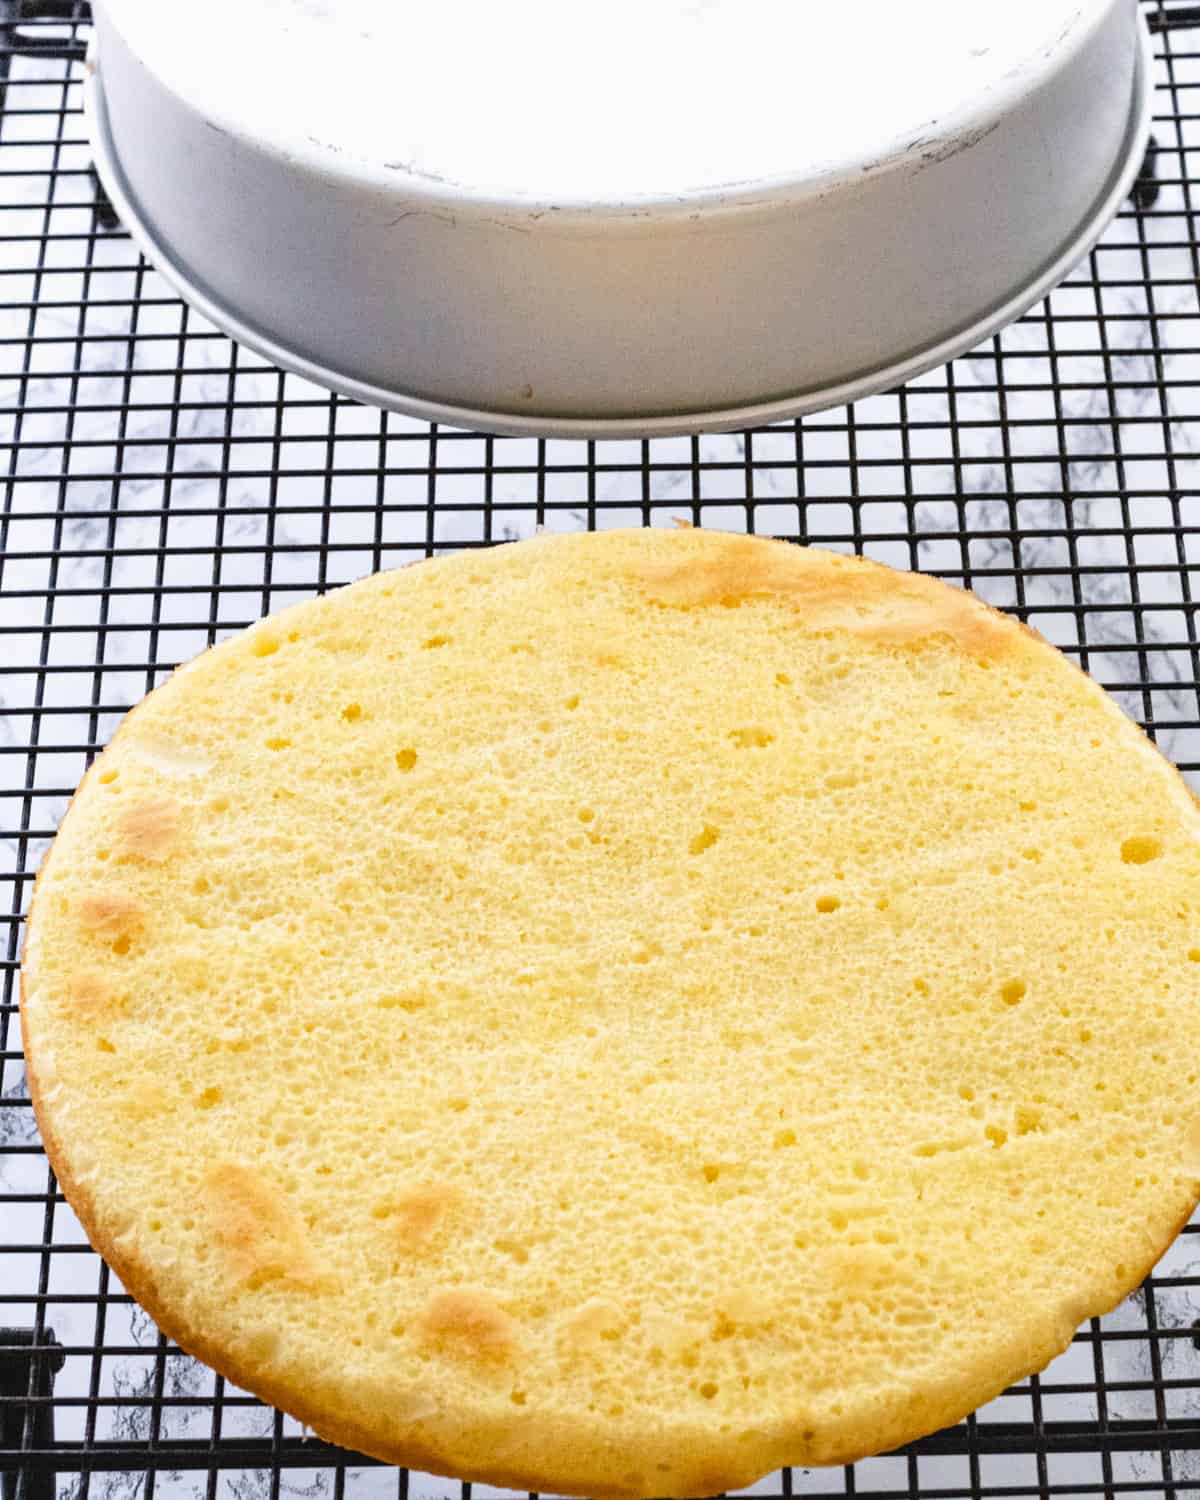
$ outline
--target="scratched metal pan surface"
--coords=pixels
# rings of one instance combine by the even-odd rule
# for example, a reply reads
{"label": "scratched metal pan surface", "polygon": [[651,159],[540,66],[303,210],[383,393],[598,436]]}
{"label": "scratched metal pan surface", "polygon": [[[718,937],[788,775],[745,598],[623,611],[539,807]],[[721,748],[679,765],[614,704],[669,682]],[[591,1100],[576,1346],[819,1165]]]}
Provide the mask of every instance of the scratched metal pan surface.
{"label": "scratched metal pan surface", "polygon": [[1149,135],[1149,42],[1136,0],[859,0],[850,19],[842,7],[773,0],[614,0],[593,7],[552,0],[464,0],[450,7],[409,0],[208,0],[202,16],[158,0],[98,0],[86,102],[98,167],[123,221],[164,274],[215,323],[282,366],[369,403],[482,431],[603,438],[721,430],[819,409],[891,387],[968,349],[1038,300],[1098,238],[1135,176]]}

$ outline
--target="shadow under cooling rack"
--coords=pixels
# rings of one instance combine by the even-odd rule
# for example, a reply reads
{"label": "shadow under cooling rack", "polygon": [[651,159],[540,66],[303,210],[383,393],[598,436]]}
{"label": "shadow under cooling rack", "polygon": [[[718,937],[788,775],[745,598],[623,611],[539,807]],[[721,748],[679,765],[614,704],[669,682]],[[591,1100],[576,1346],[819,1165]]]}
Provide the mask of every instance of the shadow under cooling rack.
{"label": "shadow under cooling rack", "polygon": [[[321,1443],[169,1345],[89,1248],[43,1157],[27,1095],[16,1007],[21,922],[37,867],[83,769],[126,709],[181,661],[258,615],[384,566],[551,529],[689,521],[790,537],[947,577],[1028,620],[1093,673],[1200,786],[1200,662],[1196,616],[1200,563],[1200,6],[1149,2],[1157,85],[1152,168],[1097,250],[1038,309],[973,353],[895,393],[799,421],[732,435],[607,444],[489,438],[362,409],[265,365],[189,312],[134,250],[96,187],[78,106],[87,9],[79,0],[0,0],[0,901],[0,1461],[6,1500],[218,1496],[249,1500],[489,1495],[496,1492],[387,1468]],[[1185,1231],[1138,1293],[1110,1316],[1085,1326],[1064,1356],[960,1425],[895,1454],[833,1471],[784,1470],[754,1488],[762,1496],[977,1497],[1167,1495],[1200,1491],[1200,1242]]]}

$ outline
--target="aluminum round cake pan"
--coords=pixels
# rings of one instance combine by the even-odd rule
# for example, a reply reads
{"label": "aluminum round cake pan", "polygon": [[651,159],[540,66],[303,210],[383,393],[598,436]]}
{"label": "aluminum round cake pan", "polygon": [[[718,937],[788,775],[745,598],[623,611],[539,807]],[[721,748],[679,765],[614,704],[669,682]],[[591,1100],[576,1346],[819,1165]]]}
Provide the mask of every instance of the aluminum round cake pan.
{"label": "aluminum round cake pan", "polygon": [[1151,92],[1149,37],[1135,0],[1014,0],[988,7],[955,0],[865,0],[851,36],[831,8],[764,0],[613,0],[594,14],[550,0],[420,7],[400,0],[211,0],[200,28],[158,0],[96,0],[97,41],[86,92],[96,164],[119,215],[161,272],[214,323],[281,366],[365,402],[457,426],[501,432],[602,438],[725,430],[837,405],[894,386],[967,350],[1038,301],[1096,241],[1136,177],[1148,140]]}

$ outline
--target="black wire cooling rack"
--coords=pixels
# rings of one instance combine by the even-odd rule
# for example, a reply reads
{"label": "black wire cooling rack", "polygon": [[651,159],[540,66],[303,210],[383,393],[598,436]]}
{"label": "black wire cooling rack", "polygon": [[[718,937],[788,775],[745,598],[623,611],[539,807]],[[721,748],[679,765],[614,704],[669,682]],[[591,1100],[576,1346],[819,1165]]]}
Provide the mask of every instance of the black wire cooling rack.
{"label": "black wire cooling rack", "polygon": [[[166,1495],[244,1500],[468,1496],[472,1488],[383,1467],[318,1442],[170,1346],[90,1250],[42,1155],[26,1089],[16,1009],[21,918],[39,861],[90,754],[106,741],[124,710],[182,660],[261,613],[368,572],[448,548],[484,545],[533,531],[673,520],[782,535],[937,573],[1015,611],[1084,663],[1194,778],[1200,767],[1198,603],[1200,528],[1200,5],[1147,4],[1157,57],[1156,145],[1136,193],[1100,246],[1041,307],[975,352],[895,393],[822,415],[732,436],[601,444],[483,437],[369,411],[264,365],[186,308],[133,249],[95,185],[79,108],[87,7],[76,0],[0,0],[0,818],[4,988],[0,1000],[0,1460],[5,1500]],[[1122,1309],[1088,1326],[1044,1376],[1019,1384],[962,1425],[850,1470],[784,1471],[754,1488],[762,1496],[991,1497],[1163,1495],[1200,1491],[1200,1242],[1191,1226]]]}

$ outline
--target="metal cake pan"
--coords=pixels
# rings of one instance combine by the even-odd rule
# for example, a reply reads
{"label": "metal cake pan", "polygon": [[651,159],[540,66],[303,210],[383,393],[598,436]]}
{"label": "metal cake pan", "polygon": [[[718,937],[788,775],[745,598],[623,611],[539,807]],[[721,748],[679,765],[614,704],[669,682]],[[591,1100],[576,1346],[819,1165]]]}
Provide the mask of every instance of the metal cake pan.
{"label": "metal cake pan", "polygon": [[1148,141],[1151,93],[1149,36],[1135,0],[1011,0],[987,7],[954,0],[873,0],[857,8],[852,71],[835,9],[764,0],[612,0],[588,27],[581,12],[544,0],[443,7],[378,0],[212,0],[201,27],[161,0],[95,0],[97,34],[85,92],[97,168],[122,220],[163,274],[214,323],[281,366],[365,402],[468,429],[598,438],[726,430],[820,409],[892,387],[969,349],[1038,301],[1097,240],[1135,179]]}

